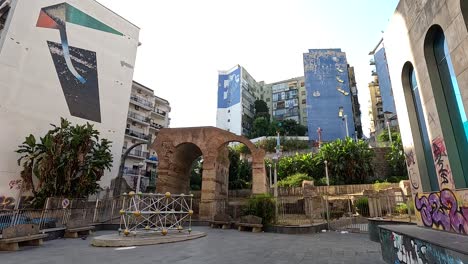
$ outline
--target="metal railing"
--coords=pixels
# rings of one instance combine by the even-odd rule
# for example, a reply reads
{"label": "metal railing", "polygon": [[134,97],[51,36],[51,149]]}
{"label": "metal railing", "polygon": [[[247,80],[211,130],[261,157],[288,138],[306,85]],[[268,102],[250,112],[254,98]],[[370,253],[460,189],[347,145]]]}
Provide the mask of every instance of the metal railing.
{"label": "metal railing", "polygon": [[149,118],[146,117],[140,114],[133,112],[129,111],[128,113],[128,117],[132,119],[134,119],[144,123],[149,123]]}
{"label": "metal railing", "polygon": [[149,156],[149,152],[144,151],[140,150],[136,150],[134,149],[129,152],[128,156],[133,156],[137,157],[148,158]]}
{"label": "metal railing", "polygon": [[133,137],[139,138],[145,140],[149,140],[149,135],[147,135],[143,133],[135,131],[130,129],[126,129],[125,131],[125,135],[126,134]]}
{"label": "metal railing", "polygon": [[133,94],[131,94],[130,100],[136,102],[148,108],[153,108],[154,106],[154,104],[150,101],[146,99],[136,95]]}

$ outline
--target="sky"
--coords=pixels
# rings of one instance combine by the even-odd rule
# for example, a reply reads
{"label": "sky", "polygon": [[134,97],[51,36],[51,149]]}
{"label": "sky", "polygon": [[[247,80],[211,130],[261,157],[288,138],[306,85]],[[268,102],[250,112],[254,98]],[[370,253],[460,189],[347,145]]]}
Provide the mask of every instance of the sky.
{"label": "sky", "polygon": [[244,67],[257,81],[274,82],[304,75],[302,54],[313,48],[340,48],[347,53],[348,63],[355,67],[364,133],[369,134],[368,102],[369,98],[368,84],[372,79],[369,53],[379,43],[399,0],[214,0],[173,0],[169,1],[153,0],[97,0],[101,3],[141,28],[139,41],[143,44],[138,48],[134,79],[154,90],[156,95],[169,100],[172,110],[170,114],[172,127],[216,126],[217,91],[218,71],[230,69],[238,64]]}

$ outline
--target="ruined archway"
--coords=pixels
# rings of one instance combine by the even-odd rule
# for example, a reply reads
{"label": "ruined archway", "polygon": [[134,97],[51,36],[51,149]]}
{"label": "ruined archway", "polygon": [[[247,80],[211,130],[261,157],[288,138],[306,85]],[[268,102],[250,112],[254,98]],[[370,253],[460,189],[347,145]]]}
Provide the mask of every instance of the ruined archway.
{"label": "ruined archway", "polygon": [[212,216],[224,209],[224,205],[227,199],[228,191],[228,177],[229,165],[228,150],[224,147],[230,142],[238,142],[242,143],[248,147],[252,156],[252,193],[257,194],[267,192],[267,184],[264,163],[265,152],[257,147],[245,137],[241,137],[221,129],[212,127],[196,127],[192,128],[172,128],[162,129],[153,143],[152,148],[157,150],[159,154],[159,158],[157,192],[187,193],[189,189],[189,181],[190,167],[193,161],[198,157],[202,155],[204,160],[201,191],[200,214],[200,219],[211,219]]}

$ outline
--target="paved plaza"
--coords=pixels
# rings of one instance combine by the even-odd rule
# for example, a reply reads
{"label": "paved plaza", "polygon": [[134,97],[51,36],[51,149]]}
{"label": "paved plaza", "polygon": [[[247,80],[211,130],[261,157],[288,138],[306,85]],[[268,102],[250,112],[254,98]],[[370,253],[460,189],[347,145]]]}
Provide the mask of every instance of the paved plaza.
{"label": "paved plaza", "polygon": [[[99,248],[90,246],[91,237],[86,240],[78,239],[61,239],[45,242],[42,247],[24,247],[21,251],[12,253],[0,253],[0,264],[37,264],[42,263],[46,264],[81,263],[136,263],[140,264],[151,263],[188,263],[195,264],[246,263],[251,264],[270,263],[376,263],[384,263],[381,257],[380,245],[369,240],[368,234],[343,234],[335,232],[301,235],[290,235],[270,233],[259,233],[241,232],[233,230],[210,229],[206,227],[195,227],[194,229],[208,233],[206,237],[190,241],[168,244],[130,248]],[[97,232],[97,235],[107,234],[111,232]]]}

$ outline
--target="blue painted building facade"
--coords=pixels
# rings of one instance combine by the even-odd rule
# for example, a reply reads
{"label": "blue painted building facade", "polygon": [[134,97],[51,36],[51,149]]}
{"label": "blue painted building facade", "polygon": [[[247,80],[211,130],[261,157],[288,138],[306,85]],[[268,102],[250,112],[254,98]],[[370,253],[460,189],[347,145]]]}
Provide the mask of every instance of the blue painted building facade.
{"label": "blue painted building facade", "polygon": [[321,133],[320,141],[332,141],[339,138],[344,139],[346,136],[346,128],[344,116],[346,115],[349,136],[355,139],[355,126],[354,122],[347,60],[346,53],[341,51],[341,49],[309,49],[309,52],[303,54],[305,81],[307,96],[308,129],[310,140],[319,140],[318,130],[320,127]]}
{"label": "blue painted building facade", "polygon": [[385,49],[384,47],[380,48],[374,55],[375,66],[377,75],[378,75],[379,81],[380,94],[382,99],[383,112],[390,112],[396,115],[396,111],[394,99],[388,66]]}

